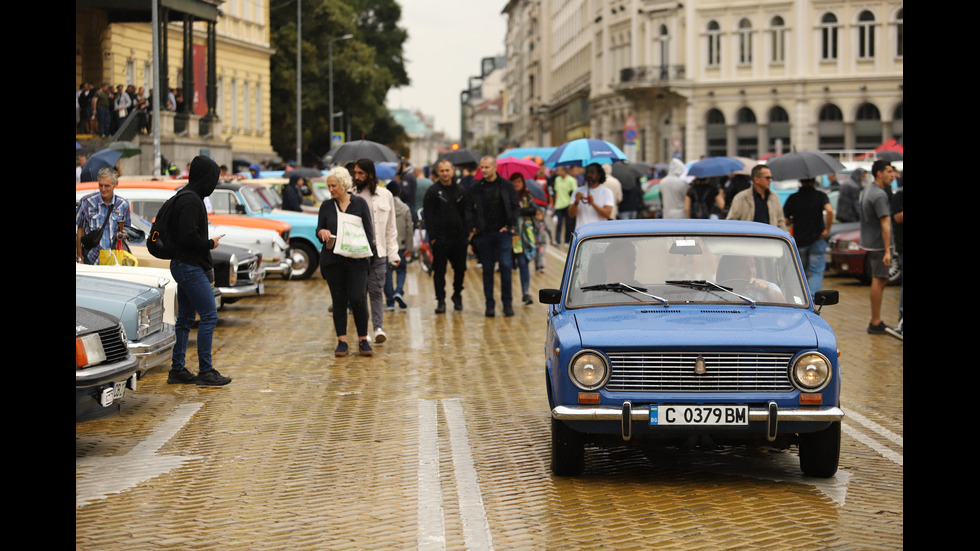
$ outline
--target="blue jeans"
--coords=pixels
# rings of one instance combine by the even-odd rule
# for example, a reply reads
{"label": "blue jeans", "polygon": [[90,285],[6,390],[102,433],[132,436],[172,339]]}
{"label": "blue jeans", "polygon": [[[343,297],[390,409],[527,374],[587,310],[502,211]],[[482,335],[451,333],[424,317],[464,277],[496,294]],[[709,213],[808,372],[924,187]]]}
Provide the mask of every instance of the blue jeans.
{"label": "blue jeans", "polygon": [[106,136],[111,135],[111,111],[107,108],[97,108],[97,113],[98,129],[100,136]]}
{"label": "blue jeans", "polygon": [[512,234],[508,231],[501,232],[486,232],[476,238],[476,247],[482,266],[485,301],[488,309],[495,307],[494,292],[494,273],[498,263],[500,270],[501,294],[501,301],[505,307],[512,305],[513,238]]}
{"label": "blue jeans", "polygon": [[213,336],[218,317],[214,294],[210,283],[204,268],[187,264],[175,259],[170,264],[171,273],[178,285],[177,292],[176,342],[173,349],[172,369],[176,370],[185,368],[185,359],[190,331],[196,318],[200,315],[197,336],[197,351],[199,363],[199,375],[213,369],[211,356]]}
{"label": "blue jeans", "polygon": [[826,266],[826,253],[827,241],[824,239],[819,239],[807,247],[798,248],[804,268],[811,294],[821,290],[822,288],[823,277]]}
{"label": "blue jeans", "polygon": [[399,255],[401,260],[397,268],[392,269],[389,264],[387,270],[384,289],[385,300],[386,306],[394,306],[394,294],[404,295],[403,289],[406,276],[406,264],[404,256],[405,249],[399,249]]}

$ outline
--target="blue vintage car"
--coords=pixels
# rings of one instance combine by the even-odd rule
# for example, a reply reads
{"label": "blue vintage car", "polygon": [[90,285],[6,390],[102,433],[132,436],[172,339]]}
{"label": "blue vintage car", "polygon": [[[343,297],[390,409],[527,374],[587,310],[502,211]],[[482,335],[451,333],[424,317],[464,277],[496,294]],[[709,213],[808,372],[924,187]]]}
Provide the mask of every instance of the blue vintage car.
{"label": "blue vintage car", "polygon": [[709,440],[718,444],[758,441],[781,449],[797,444],[803,473],[819,477],[832,477],[838,468],[842,411],[840,407],[841,374],[835,333],[813,307],[837,303],[838,291],[809,292],[793,239],[779,228],[753,222],[717,220],[655,220],[593,222],[576,230],[564,269],[561,289],[541,289],[540,301],[550,305],[545,350],[545,367],[551,411],[552,447],[551,468],[557,475],[575,475],[583,472],[586,443],[605,445],[675,443]]}

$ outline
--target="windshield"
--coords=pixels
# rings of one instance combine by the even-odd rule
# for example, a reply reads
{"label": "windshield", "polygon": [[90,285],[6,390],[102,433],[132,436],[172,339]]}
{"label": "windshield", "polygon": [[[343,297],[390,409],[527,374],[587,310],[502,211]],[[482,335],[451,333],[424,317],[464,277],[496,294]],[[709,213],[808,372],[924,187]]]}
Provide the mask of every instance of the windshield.
{"label": "windshield", "polygon": [[271,210],[263,198],[259,195],[257,191],[250,187],[246,186],[242,186],[240,189],[240,194],[246,204],[249,211],[252,212],[261,212]]}
{"label": "windshield", "polygon": [[570,308],[615,304],[637,304],[668,305],[694,303],[733,303],[753,307],[759,304],[776,304],[805,307],[809,302],[793,249],[786,240],[773,237],[737,235],[633,235],[597,237],[583,240],[576,249],[566,295],[566,306]]}

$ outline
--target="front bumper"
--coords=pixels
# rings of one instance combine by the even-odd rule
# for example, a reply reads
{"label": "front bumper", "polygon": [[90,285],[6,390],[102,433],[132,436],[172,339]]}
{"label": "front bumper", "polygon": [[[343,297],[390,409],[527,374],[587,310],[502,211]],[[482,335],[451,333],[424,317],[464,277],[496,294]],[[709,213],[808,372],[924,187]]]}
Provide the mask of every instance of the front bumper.
{"label": "front bumper", "polygon": [[278,262],[269,262],[263,261],[262,268],[269,274],[274,274],[279,275],[290,274],[292,270],[292,259],[288,257],[285,257]]}
{"label": "front bumper", "polygon": [[172,350],[176,340],[174,325],[164,324],[163,329],[147,338],[140,341],[128,341],[128,347],[131,353],[138,359],[140,376],[155,366],[162,364],[172,359]]}
{"label": "front bumper", "polygon": [[[648,424],[650,420],[650,404],[633,406],[628,400],[621,407],[605,406],[557,406],[552,409],[552,417],[557,420],[575,422],[612,421],[621,423],[623,439],[628,441],[632,435],[632,422],[643,422]],[[777,437],[779,423],[809,422],[814,423],[823,423],[839,421],[844,417],[844,412],[840,407],[788,408],[780,409],[775,402],[769,402],[766,407],[749,407],[748,417],[750,422],[766,422],[766,438],[771,441]]]}

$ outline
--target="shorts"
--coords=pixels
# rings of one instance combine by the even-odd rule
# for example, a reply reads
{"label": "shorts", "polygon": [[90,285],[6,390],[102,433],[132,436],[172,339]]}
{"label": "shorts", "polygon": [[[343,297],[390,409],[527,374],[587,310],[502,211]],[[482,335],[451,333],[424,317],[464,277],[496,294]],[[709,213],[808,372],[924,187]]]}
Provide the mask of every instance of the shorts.
{"label": "shorts", "polygon": [[[890,276],[890,267],[883,264],[884,250],[867,251],[865,262],[867,263],[866,268],[866,272],[873,278],[879,278],[888,279]],[[893,257],[892,262],[896,261]]]}

